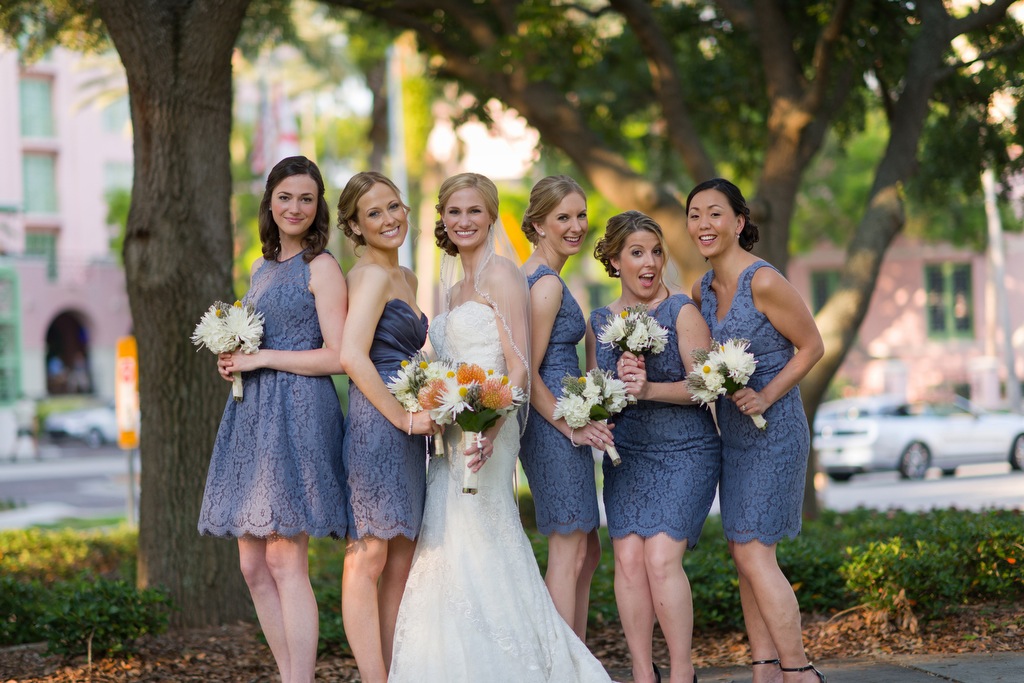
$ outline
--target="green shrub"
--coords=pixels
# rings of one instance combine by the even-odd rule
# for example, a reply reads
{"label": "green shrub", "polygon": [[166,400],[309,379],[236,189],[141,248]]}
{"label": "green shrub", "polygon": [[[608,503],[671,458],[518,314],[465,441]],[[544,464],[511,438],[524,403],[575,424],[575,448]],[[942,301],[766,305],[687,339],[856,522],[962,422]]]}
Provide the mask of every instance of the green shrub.
{"label": "green shrub", "polygon": [[90,579],[84,577],[78,580],[56,583],[48,592],[44,612],[40,621],[41,630],[48,643],[48,651],[52,653],[74,655],[90,653],[95,657],[132,651],[135,639],[147,634],[158,634],[167,629],[170,600],[164,591],[150,589],[139,590],[122,580]]}
{"label": "green shrub", "polygon": [[114,530],[83,532],[65,529],[55,530],[26,529],[0,531],[0,575],[9,576],[25,581],[35,579],[46,583],[74,578],[83,570],[109,578],[122,578],[134,584],[138,533],[127,525]]}
{"label": "green shrub", "polygon": [[0,645],[10,645],[37,642],[44,639],[39,627],[45,610],[46,589],[37,581],[26,582],[20,581],[10,576],[0,576]]}

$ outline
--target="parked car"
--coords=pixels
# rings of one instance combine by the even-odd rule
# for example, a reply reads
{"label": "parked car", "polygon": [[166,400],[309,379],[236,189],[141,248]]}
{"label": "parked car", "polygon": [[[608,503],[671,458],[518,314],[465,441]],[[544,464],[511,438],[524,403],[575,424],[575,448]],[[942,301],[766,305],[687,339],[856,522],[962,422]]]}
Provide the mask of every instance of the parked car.
{"label": "parked car", "polygon": [[98,447],[104,444],[117,443],[119,431],[115,410],[111,404],[72,410],[48,415],[44,421],[43,432],[53,440],[73,439],[81,441],[91,447]]}
{"label": "parked car", "polygon": [[879,396],[826,402],[820,405],[815,418],[814,443],[820,469],[835,481],[847,481],[855,474],[876,471],[898,471],[903,479],[922,479],[930,467],[939,467],[944,475],[953,475],[959,465],[1008,461],[1014,470],[1024,469],[1024,415],[986,411],[959,397],[948,403],[909,403],[899,397]]}

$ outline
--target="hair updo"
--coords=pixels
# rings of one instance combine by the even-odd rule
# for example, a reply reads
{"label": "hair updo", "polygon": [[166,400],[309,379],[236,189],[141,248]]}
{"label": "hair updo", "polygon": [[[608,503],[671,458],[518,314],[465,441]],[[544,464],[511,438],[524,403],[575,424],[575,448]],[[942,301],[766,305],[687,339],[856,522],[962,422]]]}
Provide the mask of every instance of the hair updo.
{"label": "hair updo", "polygon": [[[365,171],[356,174],[348,181],[339,198],[338,205],[337,225],[346,237],[358,246],[365,246],[366,242],[362,235],[354,232],[350,224],[351,221],[359,222],[358,211],[358,201],[378,183],[386,185],[392,189],[401,203],[401,192],[392,180],[377,171]],[[408,212],[409,207],[402,202]]]}
{"label": "hair updo", "polygon": [[499,203],[497,187],[488,177],[479,174],[466,172],[454,175],[446,179],[441,185],[438,195],[438,202],[435,207],[441,217],[436,220],[434,232],[436,245],[447,254],[453,256],[458,255],[458,248],[449,238],[445,228],[443,211],[454,193],[464,189],[474,189],[480,194],[491,223],[497,220]]}
{"label": "hair updo", "polygon": [[750,209],[742,193],[736,185],[724,178],[715,178],[703,182],[694,187],[689,194],[686,201],[686,210],[688,214],[692,199],[697,194],[706,190],[716,190],[722,193],[727,199],[733,211],[744,218],[744,226],[739,235],[739,245],[748,252],[753,249],[753,245],[759,241],[759,227],[751,220]]}
{"label": "hair updo", "polygon": [[529,203],[525,211],[521,226],[522,231],[530,242],[536,246],[539,238],[534,223],[541,223],[552,212],[556,209],[561,201],[570,194],[579,194],[586,203],[586,194],[577,182],[566,174],[546,177],[537,182],[531,190]]}
{"label": "hair updo", "polygon": [[631,210],[613,216],[608,220],[604,235],[597,242],[594,249],[594,257],[600,262],[611,277],[619,277],[618,271],[612,264],[612,258],[618,258],[625,246],[626,241],[631,234],[642,231],[650,232],[656,235],[660,245],[664,248],[664,239],[662,230],[659,224],[650,217],[643,213],[635,210]]}

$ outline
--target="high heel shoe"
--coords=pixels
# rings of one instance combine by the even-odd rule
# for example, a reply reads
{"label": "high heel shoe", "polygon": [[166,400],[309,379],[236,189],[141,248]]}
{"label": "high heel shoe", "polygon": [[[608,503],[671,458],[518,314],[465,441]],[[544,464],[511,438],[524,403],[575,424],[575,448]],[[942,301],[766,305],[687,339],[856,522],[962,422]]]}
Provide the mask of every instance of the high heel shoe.
{"label": "high heel shoe", "polygon": [[776,658],[777,659],[768,659],[756,660],[752,662],[752,666],[763,665],[779,665],[781,668],[781,663],[780,659]]}
{"label": "high heel shoe", "polygon": [[814,667],[813,663],[809,663],[805,666],[796,668],[788,668],[780,666],[781,671],[785,673],[796,673],[808,671],[812,671],[818,678],[821,683],[826,683],[827,679],[825,675]]}

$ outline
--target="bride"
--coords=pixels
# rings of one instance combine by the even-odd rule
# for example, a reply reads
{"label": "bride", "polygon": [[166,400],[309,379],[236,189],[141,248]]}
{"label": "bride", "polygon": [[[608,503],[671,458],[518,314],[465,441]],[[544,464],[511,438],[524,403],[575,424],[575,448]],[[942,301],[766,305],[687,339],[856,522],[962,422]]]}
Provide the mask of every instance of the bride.
{"label": "bride", "polygon": [[[479,470],[478,494],[463,494],[461,436],[458,426],[449,426],[445,436],[449,456],[430,460],[425,508],[420,536],[399,613],[389,683],[439,683],[480,682],[537,683],[611,682],[605,671],[555,609],[541,576],[528,539],[522,529],[511,486],[519,442],[518,423],[511,415],[487,431],[467,452],[471,469]],[[436,242],[446,253],[442,264],[443,310],[430,325],[430,340],[437,357],[477,364],[508,375],[512,384],[528,389],[529,296],[525,278],[513,261],[503,256],[508,240],[498,223],[498,190],[487,177],[465,172],[447,179],[440,188],[437,208],[441,216],[435,229]],[[461,263],[463,278],[453,284],[456,256]]]}

